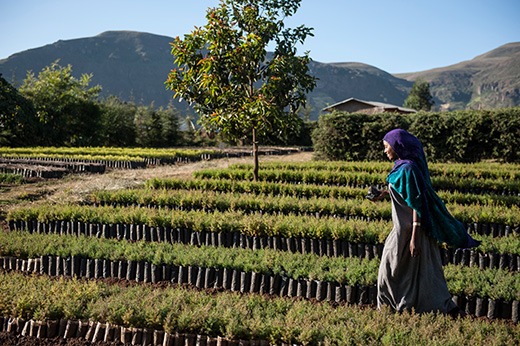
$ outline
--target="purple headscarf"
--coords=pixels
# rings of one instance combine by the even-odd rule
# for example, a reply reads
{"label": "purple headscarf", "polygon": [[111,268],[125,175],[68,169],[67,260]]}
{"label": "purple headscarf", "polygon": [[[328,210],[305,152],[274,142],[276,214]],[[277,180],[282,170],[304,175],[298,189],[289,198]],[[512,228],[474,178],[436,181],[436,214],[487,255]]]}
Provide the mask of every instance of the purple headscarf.
{"label": "purple headscarf", "polygon": [[383,140],[387,142],[392,147],[399,157],[399,159],[407,159],[413,161],[420,157],[424,157],[423,147],[421,143],[416,137],[405,130],[401,129],[395,129],[390,131],[384,136]]}
{"label": "purple headscarf", "polygon": [[406,162],[413,162],[418,166],[427,183],[431,184],[429,172],[422,144],[419,139],[407,131],[399,128],[390,131],[384,136],[383,140],[389,144],[400,158],[395,162],[394,171]]}

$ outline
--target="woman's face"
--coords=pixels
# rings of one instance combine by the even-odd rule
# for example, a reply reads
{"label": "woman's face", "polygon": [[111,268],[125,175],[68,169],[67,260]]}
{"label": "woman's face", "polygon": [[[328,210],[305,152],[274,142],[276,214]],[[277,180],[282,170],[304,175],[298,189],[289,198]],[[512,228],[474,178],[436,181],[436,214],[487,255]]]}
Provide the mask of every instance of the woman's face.
{"label": "woman's face", "polygon": [[394,161],[398,159],[398,156],[392,147],[385,141],[383,141],[384,147],[384,152],[391,161]]}

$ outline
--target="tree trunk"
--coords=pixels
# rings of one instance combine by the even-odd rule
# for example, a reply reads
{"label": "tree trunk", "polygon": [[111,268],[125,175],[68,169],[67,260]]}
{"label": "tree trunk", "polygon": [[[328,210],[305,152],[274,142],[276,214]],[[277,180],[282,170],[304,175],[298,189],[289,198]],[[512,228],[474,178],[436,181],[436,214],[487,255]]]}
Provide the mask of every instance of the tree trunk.
{"label": "tree trunk", "polygon": [[253,128],[252,132],[253,152],[254,167],[253,172],[253,177],[255,182],[258,181],[258,173],[259,169],[258,156],[258,143],[256,137],[256,128]]}

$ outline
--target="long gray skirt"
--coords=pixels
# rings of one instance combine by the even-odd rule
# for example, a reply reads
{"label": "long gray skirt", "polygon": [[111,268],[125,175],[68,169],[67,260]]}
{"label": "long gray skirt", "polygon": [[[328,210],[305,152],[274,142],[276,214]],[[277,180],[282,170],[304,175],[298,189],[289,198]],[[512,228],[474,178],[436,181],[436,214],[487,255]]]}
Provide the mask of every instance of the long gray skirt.
{"label": "long gray skirt", "polygon": [[419,237],[420,251],[420,256],[413,258],[410,253],[409,246],[412,233],[413,212],[399,194],[389,187],[392,203],[392,212],[393,228],[385,242],[378,274],[377,289],[378,287],[377,300],[378,306],[387,305],[397,311],[409,310],[413,309],[417,312],[437,312],[446,313],[456,307],[448,290],[444,275],[439,246],[436,241],[422,232]]}

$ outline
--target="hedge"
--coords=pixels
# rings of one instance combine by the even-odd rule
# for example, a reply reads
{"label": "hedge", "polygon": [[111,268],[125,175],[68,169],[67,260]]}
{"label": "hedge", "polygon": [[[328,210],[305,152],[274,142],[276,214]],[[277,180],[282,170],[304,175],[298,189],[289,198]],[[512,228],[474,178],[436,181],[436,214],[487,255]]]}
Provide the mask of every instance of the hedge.
{"label": "hedge", "polygon": [[321,116],[317,126],[312,135],[316,157],[323,159],[336,160],[381,160],[385,158],[383,154],[382,139],[385,133],[394,128],[399,127],[408,130],[419,138],[423,144],[427,156],[430,161],[475,162],[483,160],[497,160],[505,162],[520,162],[520,107],[489,110],[471,110],[447,112],[423,112],[407,115],[388,113],[370,115],[335,112]]}

